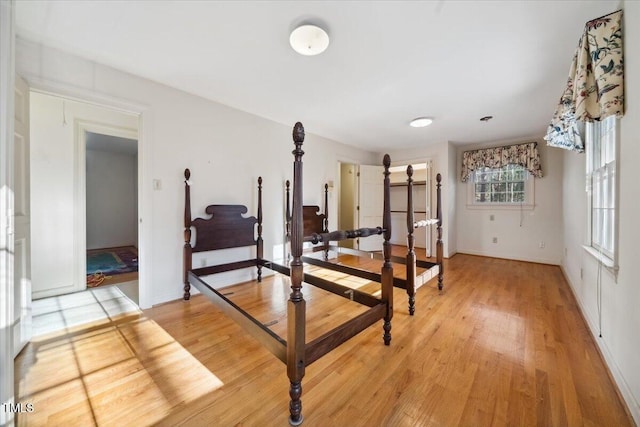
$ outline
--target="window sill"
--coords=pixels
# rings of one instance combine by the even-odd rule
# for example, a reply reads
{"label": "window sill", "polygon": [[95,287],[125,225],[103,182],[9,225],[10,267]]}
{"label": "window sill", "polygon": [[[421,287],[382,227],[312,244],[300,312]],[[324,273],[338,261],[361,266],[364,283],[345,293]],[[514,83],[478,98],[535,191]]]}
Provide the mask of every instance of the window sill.
{"label": "window sill", "polygon": [[484,204],[466,204],[467,209],[490,210],[534,210],[535,206],[534,204],[522,204],[492,203],[488,203]]}
{"label": "window sill", "polygon": [[592,256],[599,262],[601,262],[604,267],[616,276],[619,268],[613,260],[592,247],[590,246],[582,245],[583,249]]}

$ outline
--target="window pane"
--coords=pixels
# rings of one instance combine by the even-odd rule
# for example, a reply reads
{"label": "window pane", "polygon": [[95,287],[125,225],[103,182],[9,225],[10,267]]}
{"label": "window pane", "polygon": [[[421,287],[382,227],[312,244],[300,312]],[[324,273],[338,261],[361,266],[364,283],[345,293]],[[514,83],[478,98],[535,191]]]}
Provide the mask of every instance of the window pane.
{"label": "window pane", "polygon": [[593,245],[600,246],[601,239],[600,230],[600,224],[602,223],[601,210],[597,209],[592,210],[592,241]]}
{"label": "window pane", "polygon": [[586,138],[585,145],[587,153],[587,178],[592,187],[586,186],[590,196],[591,216],[591,246],[610,258],[615,259],[616,223],[616,161],[617,119],[612,116],[600,122],[595,122],[586,126]]}
{"label": "window pane", "polygon": [[523,166],[511,164],[500,168],[482,168],[477,170],[474,176],[475,183],[474,187],[474,201],[478,203],[522,203],[525,199],[525,188],[524,181],[527,177],[527,173]]}
{"label": "window pane", "polygon": [[593,172],[592,181],[592,206],[595,210],[602,207],[601,198],[602,191],[601,184],[602,186],[601,172],[599,169]]}
{"label": "window pane", "polygon": [[615,236],[614,232],[615,222],[615,209],[607,209],[607,238],[608,236],[606,243],[605,248],[609,253],[611,257],[615,249],[614,248]]}
{"label": "window pane", "polygon": [[611,116],[603,121],[601,124],[601,141],[602,163],[603,165],[610,162],[615,160],[615,117]]}
{"label": "window pane", "polygon": [[615,207],[615,161],[606,165],[608,178],[606,185],[607,185],[607,197],[605,201],[606,207],[614,209]]}

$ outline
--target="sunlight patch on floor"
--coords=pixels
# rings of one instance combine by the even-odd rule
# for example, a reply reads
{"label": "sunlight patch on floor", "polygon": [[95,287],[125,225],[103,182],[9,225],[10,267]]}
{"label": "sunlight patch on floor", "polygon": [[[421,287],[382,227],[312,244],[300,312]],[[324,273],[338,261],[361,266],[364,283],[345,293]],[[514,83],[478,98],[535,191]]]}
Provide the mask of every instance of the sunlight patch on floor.
{"label": "sunlight patch on floor", "polygon": [[345,273],[326,269],[316,266],[305,266],[305,272],[312,275],[323,279],[328,280],[349,288],[365,292],[377,297],[381,294],[379,283]]}
{"label": "sunlight patch on floor", "polygon": [[487,349],[506,356],[511,357],[522,344],[525,332],[525,322],[523,318],[508,312],[494,309],[484,304],[476,304],[474,307],[474,316],[477,316],[479,326],[474,331],[474,339],[482,346]]}
{"label": "sunlight patch on floor", "polygon": [[33,341],[37,341],[48,334],[55,333],[67,333],[79,326],[90,323],[107,323],[124,315],[141,314],[140,309],[116,286],[106,286],[108,287],[93,288],[80,292],[34,300],[32,304],[33,328]]}
{"label": "sunlight patch on floor", "polygon": [[[223,386],[223,382],[196,359],[155,322],[144,317],[127,319],[104,326],[94,326],[84,331],[79,331],[30,344],[24,357],[33,364],[19,382],[20,401],[33,403],[35,409],[33,413],[20,415],[28,425],[126,425],[132,422],[131,414],[126,411],[127,402],[135,402],[136,407],[143,407],[152,414],[152,419],[146,418],[152,423],[162,421],[176,405],[189,403]],[[47,401],[62,394],[71,396],[65,404],[54,407],[47,406]]]}

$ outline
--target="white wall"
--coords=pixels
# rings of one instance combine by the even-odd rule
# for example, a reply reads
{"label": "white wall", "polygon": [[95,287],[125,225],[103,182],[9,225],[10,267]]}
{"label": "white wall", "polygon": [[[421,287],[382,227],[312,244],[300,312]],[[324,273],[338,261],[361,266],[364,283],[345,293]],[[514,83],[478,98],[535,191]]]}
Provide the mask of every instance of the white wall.
{"label": "white wall", "polygon": [[123,246],[137,246],[138,235],[137,224],[137,156],[128,154],[103,151],[99,150],[87,150],[86,155],[86,214],[87,218],[86,237],[87,250]]}
{"label": "white wall", "polygon": [[78,246],[78,239],[84,239],[84,194],[83,179],[85,155],[79,133],[80,123],[98,123],[135,131],[138,123],[137,116],[40,93],[32,93],[30,122],[31,136],[31,172],[32,292],[34,299],[83,289],[85,275],[83,253]]}
{"label": "white wall", "polygon": [[[181,298],[182,289],[183,205],[184,196],[183,171],[188,167],[192,172],[192,212],[194,217],[202,214],[209,203],[229,203],[246,204],[252,214],[256,211],[257,177],[263,176],[265,256],[272,258],[272,252],[281,257],[284,238],[284,180],[292,178],[293,146],[291,132],[293,124],[280,124],[73,56],[17,39],[17,71],[32,84],[48,86],[61,91],[96,100],[134,106],[142,111],[142,132],[140,140],[143,169],[143,182],[139,190],[142,201],[142,228],[140,254],[142,282],[153,284],[153,292],[141,288],[141,305],[154,304]],[[338,179],[337,163],[349,158],[369,165],[376,160],[376,156],[355,148],[313,135],[313,129],[306,129],[307,135],[304,145],[304,203],[323,205],[322,188],[325,182]],[[247,270],[218,276],[215,283],[222,284],[245,280],[253,274]],[[336,228],[337,204],[330,192],[330,228]],[[215,254],[222,263],[233,256],[248,256],[242,251],[231,250]],[[152,179],[161,180],[161,190],[152,191]],[[149,268],[143,269],[146,261],[150,261]]]}
{"label": "white wall", "polygon": [[[462,147],[457,150],[457,166],[456,175],[457,197],[457,241],[458,251],[463,253],[552,264],[560,264],[563,250],[562,227],[562,154],[560,150],[548,148],[544,140],[537,139],[543,174],[543,178],[535,178],[534,185],[535,192],[534,199],[535,206],[533,210],[477,208],[467,207],[467,191],[469,182],[461,183],[460,174],[463,151],[490,146],[509,145],[515,143],[536,141],[536,139],[530,139]],[[494,221],[490,221],[490,215],[494,215]],[[497,243],[493,243],[493,237],[497,237]],[[540,248],[540,242],[544,242],[544,248]]]}
{"label": "white wall", "polygon": [[[640,45],[634,41],[640,40],[640,3],[627,0],[624,4],[626,112],[620,123],[619,188],[619,269],[617,277],[606,269],[598,267],[598,262],[581,247],[586,241],[585,155],[568,152],[563,153],[563,216],[566,253],[562,263],[562,267],[598,345],[636,422],[640,426],[640,331],[640,281],[638,274],[638,245],[640,241],[640,227],[636,224],[640,214],[640,196],[637,165],[640,155],[640,73]],[[599,284],[601,288],[601,306],[598,310]]]}

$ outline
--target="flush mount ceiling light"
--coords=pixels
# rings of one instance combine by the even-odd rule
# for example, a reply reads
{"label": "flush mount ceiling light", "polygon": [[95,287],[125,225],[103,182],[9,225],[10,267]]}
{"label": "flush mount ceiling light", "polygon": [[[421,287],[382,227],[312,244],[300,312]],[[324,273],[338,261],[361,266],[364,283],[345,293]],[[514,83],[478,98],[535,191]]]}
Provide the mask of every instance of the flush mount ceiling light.
{"label": "flush mount ceiling light", "polygon": [[433,119],[431,118],[425,117],[422,117],[414,119],[409,123],[411,127],[413,127],[417,128],[429,126],[431,123],[432,125]]}
{"label": "flush mount ceiling light", "polygon": [[319,27],[314,25],[302,25],[293,30],[289,39],[291,47],[298,53],[302,55],[309,56],[317,55],[325,51],[329,44],[329,37],[326,31]]}

